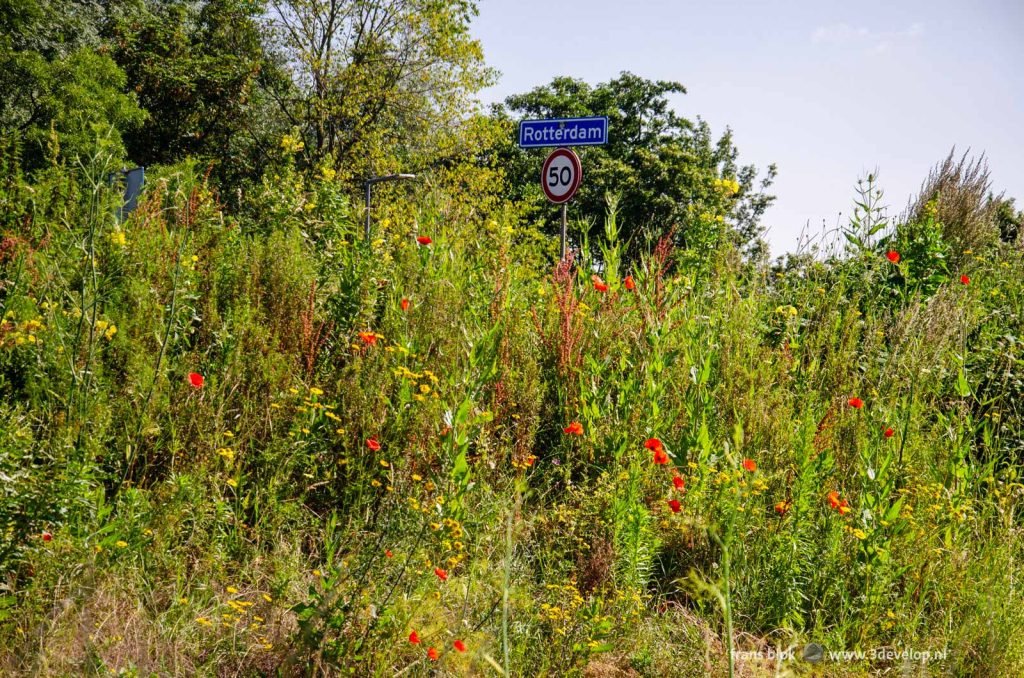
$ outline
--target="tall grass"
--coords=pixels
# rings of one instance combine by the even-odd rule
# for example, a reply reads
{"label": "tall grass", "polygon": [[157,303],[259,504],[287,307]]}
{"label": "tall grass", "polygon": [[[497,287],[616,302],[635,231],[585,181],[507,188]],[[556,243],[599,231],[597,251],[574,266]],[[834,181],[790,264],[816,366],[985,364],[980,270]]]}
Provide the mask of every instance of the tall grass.
{"label": "tall grass", "polygon": [[[0,254],[0,568],[0,662],[11,673],[308,674],[708,675],[792,672],[849,675],[912,669],[903,659],[828,660],[816,670],[798,651],[811,641],[831,650],[949,650],[926,671],[1008,676],[1021,671],[1021,519],[1019,369],[1024,267],[1019,250],[990,241],[972,252],[948,236],[941,199],[901,222],[885,218],[873,176],[861,189],[861,212],[848,229],[847,250],[764,269],[744,261],[725,238],[699,258],[663,240],[639,262],[627,263],[613,206],[600,242],[581,243],[569,262],[553,262],[552,245],[508,211],[449,218],[445,196],[427,191],[412,202],[385,206],[369,243],[339,186],[289,172],[256,188],[237,213],[226,213],[200,171],[189,164],[156,172],[138,211],[119,226],[102,181],[105,159],[5,183],[3,201],[18,218],[6,222]],[[795,649],[795,660],[765,659],[772,648]]]}

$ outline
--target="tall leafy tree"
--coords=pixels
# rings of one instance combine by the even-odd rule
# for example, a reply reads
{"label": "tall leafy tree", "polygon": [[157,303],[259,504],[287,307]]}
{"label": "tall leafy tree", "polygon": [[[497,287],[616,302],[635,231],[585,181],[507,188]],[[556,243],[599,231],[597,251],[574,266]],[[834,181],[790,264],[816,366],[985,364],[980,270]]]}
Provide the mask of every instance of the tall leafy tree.
{"label": "tall leafy tree", "polygon": [[[672,231],[679,244],[696,250],[716,246],[726,234],[750,249],[758,249],[762,230],[758,221],[773,198],[766,193],[776,171],[773,165],[759,182],[756,168],[737,164],[738,153],[729,130],[715,140],[707,123],[680,118],[669,106],[668,96],[687,91],[677,82],[653,81],[625,72],[615,79],[593,86],[579,79],[557,77],[549,84],[506,99],[504,106],[495,107],[494,116],[507,122],[509,129],[520,119],[558,117],[609,116],[609,142],[606,146],[577,148],[584,167],[584,180],[572,206],[576,216],[589,223],[589,233],[595,236],[601,231],[608,195],[617,195],[619,220],[631,244],[630,253],[635,256],[648,241]],[[511,132],[504,153],[511,196],[536,206],[546,225],[556,223],[556,208],[547,207],[538,182],[541,159],[550,149],[523,150],[514,146]]]}
{"label": "tall leafy tree", "polygon": [[23,148],[22,161],[27,170],[41,166],[49,146],[55,141],[65,156],[90,153],[100,137],[112,148],[118,148],[122,136],[143,122],[145,115],[131,95],[124,92],[125,74],[102,48],[98,30],[103,13],[100,3],[81,0],[0,0],[0,136],[18,141]]}
{"label": "tall leafy tree", "polygon": [[437,165],[463,153],[464,116],[476,106],[474,94],[493,79],[493,73],[484,65],[481,44],[470,36],[469,22],[477,10],[472,0],[269,0],[266,30],[275,55],[294,77],[290,85],[270,90],[284,116],[302,138],[304,159],[309,166],[331,165],[341,179],[358,180],[368,175]]}
{"label": "tall leafy tree", "polygon": [[127,73],[129,87],[150,115],[144,126],[126,138],[131,157],[140,164],[169,163],[190,156],[213,162],[215,174],[230,186],[258,175],[284,128],[274,116],[269,114],[263,89],[273,81],[287,82],[287,75],[270,63],[264,52],[259,25],[261,3],[244,0],[136,0],[128,2],[108,21],[114,56]]}

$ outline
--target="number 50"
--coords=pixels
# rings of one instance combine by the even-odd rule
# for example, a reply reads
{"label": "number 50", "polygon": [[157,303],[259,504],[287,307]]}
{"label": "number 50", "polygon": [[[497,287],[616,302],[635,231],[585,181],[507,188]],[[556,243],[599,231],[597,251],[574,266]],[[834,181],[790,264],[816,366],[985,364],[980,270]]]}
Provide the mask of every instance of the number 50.
{"label": "number 50", "polygon": [[550,167],[548,175],[548,185],[553,187],[561,185],[567,185],[571,184],[573,171],[569,166],[564,166],[560,168]]}

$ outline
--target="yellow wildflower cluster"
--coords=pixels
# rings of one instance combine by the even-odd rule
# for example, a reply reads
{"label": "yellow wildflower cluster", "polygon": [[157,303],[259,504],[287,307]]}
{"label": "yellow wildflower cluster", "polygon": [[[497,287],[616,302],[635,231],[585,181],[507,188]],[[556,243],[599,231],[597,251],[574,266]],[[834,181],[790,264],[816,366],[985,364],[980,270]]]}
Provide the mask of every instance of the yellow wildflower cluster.
{"label": "yellow wildflower cluster", "polygon": [[562,585],[549,584],[544,587],[556,597],[555,604],[547,603],[541,604],[540,618],[550,623],[554,632],[564,637],[574,624],[576,613],[585,601],[573,582]]}
{"label": "yellow wildflower cluster", "polygon": [[119,229],[114,229],[108,236],[110,241],[114,246],[122,248],[127,247],[126,235],[124,231]]}
{"label": "yellow wildflower cluster", "polygon": [[117,326],[105,320],[97,320],[95,324],[95,330],[99,333],[101,333],[109,342],[118,331]]}
{"label": "yellow wildflower cluster", "polygon": [[41,317],[19,322],[13,320],[14,314],[11,310],[4,315],[4,320],[0,325],[0,347],[31,345],[42,342],[37,335],[47,329]]}

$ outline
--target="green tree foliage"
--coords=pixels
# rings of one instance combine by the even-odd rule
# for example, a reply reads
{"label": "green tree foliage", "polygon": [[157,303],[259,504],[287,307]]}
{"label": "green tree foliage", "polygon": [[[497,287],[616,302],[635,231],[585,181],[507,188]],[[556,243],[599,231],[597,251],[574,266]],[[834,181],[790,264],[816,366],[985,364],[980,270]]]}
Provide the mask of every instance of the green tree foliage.
{"label": "green tree foliage", "polygon": [[156,2],[149,0],[111,20],[110,32],[115,57],[128,74],[128,84],[151,116],[145,125],[126,138],[131,157],[140,164],[171,163],[190,156],[214,162],[215,176],[230,185],[258,175],[282,129],[272,116],[268,116],[262,86],[287,77],[266,61],[258,25],[259,3],[243,0],[210,0],[199,3],[182,0]]}
{"label": "green tree foliage", "polygon": [[[737,152],[728,129],[716,142],[706,122],[685,120],[670,109],[668,96],[686,92],[680,83],[664,81],[652,81],[624,71],[619,77],[594,87],[578,79],[558,77],[549,84],[509,98],[493,114],[511,124],[514,118],[609,116],[609,142],[606,146],[577,148],[584,167],[584,180],[571,209],[589,224],[589,235],[598,235],[606,208],[606,195],[617,194],[620,219],[634,255],[645,240],[659,237],[673,228],[679,244],[698,249],[716,244],[724,223],[730,223],[733,232],[744,244],[755,244],[762,231],[758,220],[774,197],[765,193],[776,172],[773,165],[758,184],[756,168],[737,165]],[[539,167],[546,150],[522,150],[512,145],[511,128],[504,154],[508,166],[509,189],[513,197],[537,205],[545,204],[538,180]],[[555,224],[555,209],[541,209],[547,223]]]}
{"label": "green tree foliage", "polygon": [[308,166],[331,165],[342,179],[360,179],[367,175],[441,165],[465,153],[461,134],[466,113],[476,107],[474,93],[492,81],[493,73],[484,66],[481,45],[469,34],[469,22],[476,12],[475,3],[465,0],[270,0],[266,32],[274,54],[293,76],[293,83],[270,90],[287,122],[298,131],[304,144],[303,159]]}
{"label": "green tree foliage", "polygon": [[18,139],[23,145],[23,163],[28,170],[42,166],[53,130],[65,156],[87,154],[100,136],[119,144],[122,135],[140,124],[146,116],[133,97],[124,92],[125,74],[98,45],[97,28],[101,11],[95,2],[51,2],[47,0],[1,0],[0,5],[0,136]]}

